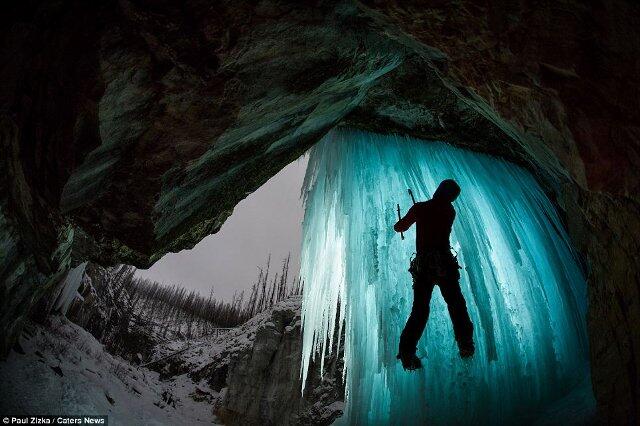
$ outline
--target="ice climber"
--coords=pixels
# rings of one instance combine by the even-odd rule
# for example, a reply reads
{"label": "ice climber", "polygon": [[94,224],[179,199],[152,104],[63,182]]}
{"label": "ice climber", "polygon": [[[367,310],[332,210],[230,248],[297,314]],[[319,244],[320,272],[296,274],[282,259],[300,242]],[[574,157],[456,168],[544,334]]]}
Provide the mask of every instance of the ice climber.
{"label": "ice climber", "polygon": [[474,355],[473,328],[459,284],[460,275],[458,262],[451,252],[449,239],[456,212],[452,204],[460,193],[460,188],[454,180],[448,179],[441,182],[431,200],[415,203],[404,217],[394,225],[395,232],[405,232],[412,224],[416,223],[416,256],[411,262],[409,270],[413,278],[414,300],[411,312],[400,338],[398,359],[400,359],[405,370],[414,370],[422,367],[421,361],[416,355],[417,344],[427,324],[431,296],[435,285],[439,285],[441,293],[448,307],[460,356],[465,359]]}

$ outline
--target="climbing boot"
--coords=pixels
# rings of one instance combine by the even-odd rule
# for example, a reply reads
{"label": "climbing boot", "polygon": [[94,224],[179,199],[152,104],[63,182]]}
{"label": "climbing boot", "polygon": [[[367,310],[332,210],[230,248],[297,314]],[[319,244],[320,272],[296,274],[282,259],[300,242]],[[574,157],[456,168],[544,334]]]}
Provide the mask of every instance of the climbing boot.
{"label": "climbing boot", "polygon": [[459,352],[460,357],[464,359],[465,358],[469,358],[473,356],[475,352],[475,348],[473,340],[469,340],[462,342],[458,342]]}
{"label": "climbing boot", "polygon": [[401,362],[404,370],[409,371],[417,370],[422,368],[421,360],[417,357],[415,353],[411,354],[409,353],[398,353],[397,357]]}

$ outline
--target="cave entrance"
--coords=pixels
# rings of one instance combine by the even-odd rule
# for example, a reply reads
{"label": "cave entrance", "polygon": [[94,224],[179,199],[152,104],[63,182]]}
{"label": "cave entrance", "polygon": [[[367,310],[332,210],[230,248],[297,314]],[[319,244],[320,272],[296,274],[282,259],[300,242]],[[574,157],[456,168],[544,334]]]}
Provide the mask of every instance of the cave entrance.
{"label": "cave entrance", "polygon": [[[594,409],[589,373],[586,327],[586,286],[584,276],[554,207],[529,172],[509,162],[444,144],[397,136],[385,136],[345,129],[333,131],[312,149],[306,179],[307,200],[303,231],[301,274],[305,283],[303,302],[303,375],[316,352],[329,352],[337,327],[344,327],[347,401],[344,418],[346,423],[396,424],[495,424],[530,423],[546,416],[560,422],[580,423],[580,415],[591,416]],[[461,265],[461,285],[475,328],[476,355],[470,360],[459,359],[449,317],[439,290],[434,290],[429,323],[417,350],[425,368],[413,373],[405,372],[396,359],[397,343],[412,304],[411,280],[406,268],[414,250],[415,231],[411,228],[404,241],[391,228],[397,219],[396,202],[405,213],[411,204],[406,188],[411,188],[419,201],[428,199],[441,180],[452,177],[461,185],[462,194],[454,204],[458,213],[451,240]]]}
{"label": "cave entrance", "polygon": [[[128,265],[105,267],[85,262],[72,270],[60,287],[52,311],[67,313],[69,318],[92,333],[113,352],[136,362],[150,362],[153,346],[166,341],[195,339],[237,327],[250,318],[292,295],[298,295],[301,291],[299,268],[301,229],[303,211],[300,193],[308,158],[303,156],[288,165],[239,203],[219,232],[204,239],[192,249],[165,255],[148,270],[138,269]],[[104,305],[116,307],[103,312]],[[134,358],[142,354],[141,361]]]}
{"label": "cave entrance", "polygon": [[308,156],[302,156],[285,167],[255,191],[250,194],[235,207],[233,213],[226,221],[218,232],[205,238],[191,249],[165,255],[147,270],[138,269],[137,276],[165,283],[180,284],[190,289],[194,289],[205,295],[209,294],[212,287],[216,297],[229,301],[243,291],[247,297],[261,269],[265,270],[269,262],[272,277],[278,272],[282,262],[290,256],[289,271],[297,276],[299,269],[299,259],[303,210],[300,192],[308,160]]}
{"label": "cave entrance", "polygon": [[[0,364],[0,381],[6,389],[0,408],[26,415],[32,413],[84,412],[109,416],[109,420],[119,424],[209,424],[219,421],[212,414],[223,416],[226,407],[242,399],[273,401],[274,396],[258,387],[246,388],[230,375],[237,364],[240,377],[245,369],[269,380],[271,365],[248,366],[238,359],[251,358],[253,345],[268,359],[264,342],[275,336],[288,335],[290,339],[299,338],[299,328],[287,326],[299,312],[301,285],[298,275],[302,216],[301,188],[308,158],[303,157],[290,164],[241,202],[217,235],[206,239],[193,249],[165,256],[151,270],[137,270],[128,264],[106,267],[86,262],[76,265],[42,303],[51,306],[43,311],[59,314],[49,316],[45,325],[30,321],[8,361]],[[266,417],[260,403],[240,413],[251,424]],[[223,389],[235,387],[242,396],[226,399]],[[290,394],[282,392],[275,397],[297,408]],[[283,413],[274,408],[267,416],[278,417]],[[293,356],[299,361],[299,351],[293,355],[278,353],[281,358]],[[296,381],[297,367],[294,374],[281,374]],[[273,324],[273,317],[281,321],[279,330]]]}

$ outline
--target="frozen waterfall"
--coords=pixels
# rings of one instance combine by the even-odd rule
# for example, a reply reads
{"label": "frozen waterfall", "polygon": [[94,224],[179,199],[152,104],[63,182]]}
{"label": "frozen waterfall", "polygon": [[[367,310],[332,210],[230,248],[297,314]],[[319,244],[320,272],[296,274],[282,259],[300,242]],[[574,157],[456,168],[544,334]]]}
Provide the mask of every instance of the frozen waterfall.
{"label": "frozen waterfall", "polygon": [[[585,319],[586,303],[585,280],[556,211],[531,174],[520,167],[497,158],[459,149],[443,143],[349,130],[334,130],[313,148],[304,185],[306,209],[304,221],[301,273],[305,283],[303,301],[303,358],[301,374],[305,380],[310,360],[329,351],[342,331],[345,335],[346,412],[341,421],[351,424],[487,424],[532,422],[534,414],[579,386],[590,386]],[[429,321],[417,350],[425,368],[413,373],[404,371],[396,357],[400,334],[412,306],[411,278],[407,270],[415,245],[415,227],[410,228],[404,241],[391,229],[397,218],[396,203],[400,203],[403,215],[412,204],[406,189],[411,188],[418,200],[426,200],[444,178],[454,178],[463,190],[454,205],[458,212],[451,239],[461,265],[461,285],[475,329],[476,354],[470,361],[459,358],[448,313],[438,288],[434,290]]]}

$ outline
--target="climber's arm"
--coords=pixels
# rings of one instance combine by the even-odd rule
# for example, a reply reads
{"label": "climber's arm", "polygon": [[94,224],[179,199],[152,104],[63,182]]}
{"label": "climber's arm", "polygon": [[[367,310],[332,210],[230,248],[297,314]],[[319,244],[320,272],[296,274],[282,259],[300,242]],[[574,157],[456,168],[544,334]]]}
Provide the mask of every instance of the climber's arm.
{"label": "climber's arm", "polygon": [[394,226],[394,230],[397,232],[403,232],[408,230],[412,224],[416,222],[416,217],[415,206],[412,206],[404,217],[399,220]]}

